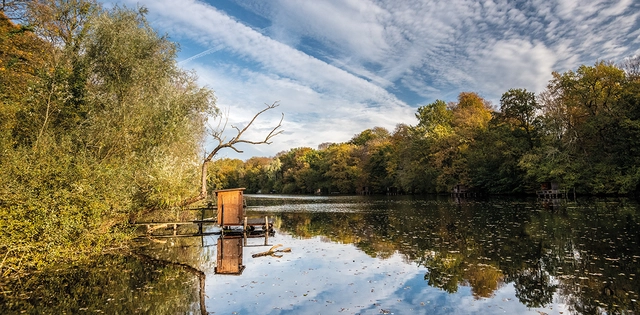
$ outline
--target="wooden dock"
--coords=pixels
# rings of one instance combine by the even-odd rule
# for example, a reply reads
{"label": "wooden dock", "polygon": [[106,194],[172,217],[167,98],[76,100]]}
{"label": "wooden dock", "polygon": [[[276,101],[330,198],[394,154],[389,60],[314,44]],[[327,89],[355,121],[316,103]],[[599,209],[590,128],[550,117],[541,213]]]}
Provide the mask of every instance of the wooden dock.
{"label": "wooden dock", "polygon": [[451,196],[458,198],[477,197],[481,194],[475,189],[467,186],[465,185],[459,184],[454,186],[451,192]]}
{"label": "wooden dock", "polygon": [[[217,220],[214,218],[186,221],[174,222],[143,222],[131,224],[135,226],[146,226],[146,235],[157,237],[176,237],[199,236],[221,234],[227,232],[238,232],[242,233],[244,231],[251,232],[258,231],[273,232],[273,218],[267,217],[255,217],[249,218],[245,217],[238,224],[221,226],[217,224]],[[197,233],[178,233],[178,226],[193,225],[197,226]],[[220,231],[212,232],[205,232],[204,226],[211,226],[218,227]],[[172,235],[162,234],[158,235],[153,233],[156,231],[165,231],[168,230],[172,230]]]}
{"label": "wooden dock", "polygon": [[535,192],[538,198],[545,199],[566,199],[567,197],[568,191],[564,189],[547,189],[543,190],[539,190]]}
{"label": "wooden dock", "polygon": [[[208,205],[195,208],[183,209],[190,211],[201,211],[200,219],[168,222],[143,222],[133,223],[133,225],[140,226],[146,226],[146,232],[147,236],[159,236],[153,234],[154,231],[172,229],[173,233],[167,236],[179,237],[177,236],[200,236],[208,234],[221,234],[227,232],[237,232],[241,228],[240,232],[251,232],[256,231],[273,232],[273,220],[268,217],[260,218],[248,218],[245,214],[246,205],[243,196],[244,188],[235,188],[215,191],[216,199],[216,205],[209,203]],[[186,225],[197,225],[197,233],[179,233],[178,228]],[[217,232],[211,232],[205,233],[204,227],[210,225],[217,226],[221,230]],[[205,217],[205,213],[210,216],[215,215],[211,217]],[[164,234],[161,236],[165,237],[168,235]]]}

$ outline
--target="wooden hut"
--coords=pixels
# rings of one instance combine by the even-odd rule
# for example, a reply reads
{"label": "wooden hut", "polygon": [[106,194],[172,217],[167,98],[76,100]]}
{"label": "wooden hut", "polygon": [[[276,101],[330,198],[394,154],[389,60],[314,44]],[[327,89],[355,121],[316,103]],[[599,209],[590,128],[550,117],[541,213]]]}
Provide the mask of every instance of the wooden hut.
{"label": "wooden hut", "polygon": [[243,236],[222,236],[218,239],[217,246],[217,263],[214,272],[218,274],[240,275],[246,267],[243,264]]}
{"label": "wooden hut", "polygon": [[218,215],[217,220],[218,224],[222,227],[229,226],[236,226],[243,225],[244,217],[244,207],[243,192],[246,188],[235,188],[233,189],[228,189],[215,191],[217,202]]}

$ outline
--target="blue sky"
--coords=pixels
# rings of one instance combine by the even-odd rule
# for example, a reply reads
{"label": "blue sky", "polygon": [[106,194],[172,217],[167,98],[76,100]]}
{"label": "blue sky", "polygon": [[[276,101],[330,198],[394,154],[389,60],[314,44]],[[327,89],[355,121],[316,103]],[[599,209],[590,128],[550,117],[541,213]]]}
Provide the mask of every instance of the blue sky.
{"label": "blue sky", "polygon": [[229,124],[242,126],[269,102],[280,101],[278,112],[271,112],[258,121],[246,138],[258,139],[285,114],[282,133],[270,145],[243,147],[245,154],[239,156],[230,150],[219,155],[247,159],[252,156],[272,156],[281,151],[304,146],[315,148],[322,142],[344,142],[365,129],[379,126],[393,130],[397,123],[415,124],[416,109],[437,99],[454,102],[461,91],[476,92],[493,103],[496,108],[501,94],[511,88],[525,88],[536,93],[543,91],[553,71],[562,72],[603,60],[618,62],[640,53],[640,2],[633,0],[557,0],[504,1],[448,0],[439,1],[397,0],[179,0],[124,0],[119,3],[132,7],[143,5],[149,9],[148,19],[155,29],[180,45],[179,63],[181,67],[195,71],[201,83],[215,91],[218,106],[229,116]]}

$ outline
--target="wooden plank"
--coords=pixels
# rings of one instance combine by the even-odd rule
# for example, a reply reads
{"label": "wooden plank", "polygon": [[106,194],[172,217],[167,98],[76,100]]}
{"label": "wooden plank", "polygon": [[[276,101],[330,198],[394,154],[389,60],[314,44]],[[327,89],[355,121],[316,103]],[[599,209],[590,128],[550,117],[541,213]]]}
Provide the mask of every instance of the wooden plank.
{"label": "wooden plank", "polygon": [[137,226],[144,225],[179,225],[192,224],[213,223],[217,223],[217,221],[212,218],[212,219],[199,220],[189,221],[169,222],[148,222],[132,223],[131,225]]}
{"label": "wooden plank", "polygon": [[196,237],[207,236],[216,235],[220,235],[223,233],[220,231],[215,231],[217,232],[196,233],[191,234],[163,235],[151,235],[137,237],[140,239],[153,238],[171,238],[192,237]]}
{"label": "wooden plank", "polygon": [[[213,224],[218,222],[213,218],[207,218],[203,220],[183,221],[176,222],[172,221],[164,222],[145,222],[131,223],[131,225],[137,226],[160,225],[174,225],[197,224]],[[227,224],[231,225],[244,226],[245,224],[248,226],[261,226],[265,225],[265,220],[262,218],[247,218],[246,222],[241,222],[237,224]],[[271,217],[266,221],[269,225],[273,225],[274,221]]]}
{"label": "wooden plank", "polygon": [[211,223],[217,223],[217,220],[213,218],[207,218],[209,219],[198,220],[190,221],[194,224]]}
{"label": "wooden plank", "polygon": [[[247,220],[247,224],[250,225],[264,225],[265,223],[265,219],[260,217],[256,218],[255,217],[253,218],[248,218]],[[274,221],[273,218],[269,218],[266,222],[270,223],[268,224],[273,224]]]}

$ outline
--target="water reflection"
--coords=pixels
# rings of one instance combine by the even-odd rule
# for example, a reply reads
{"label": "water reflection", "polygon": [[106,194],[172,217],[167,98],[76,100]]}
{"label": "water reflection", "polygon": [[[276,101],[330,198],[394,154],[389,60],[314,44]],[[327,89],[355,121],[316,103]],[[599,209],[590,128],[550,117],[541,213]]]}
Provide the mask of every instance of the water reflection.
{"label": "water reflection", "polygon": [[245,268],[243,264],[243,247],[244,239],[243,235],[223,235],[217,239],[217,265],[215,268],[215,274],[221,274],[240,275]]}
{"label": "water reflection", "polygon": [[[635,278],[640,268],[640,250],[637,245],[640,240],[638,208],[637,203],[624,199],[612,200],[588,200],[551,205],[533,200],[518,200],[462,201],[457,203],[445,200],[372,198],[348,200],[358,204],[359,211],[339,212],[304,211],[308,208],[317,209],[318,205],[309,206],[304,201],[297,205],[299,210],[294,212],[270,198],[264,201],[264,212],[277,213],[283,231],[302,238],[324,237],[333,242],[354,245],[370,256],[385,259],[397,253],[408,263],[413,263],[425,268],[424,281],[430,286],[452,294],[458,294],[461,288],[469,288],[474,299],[495,298],[498,291],[514,289],[514,297],[527,308],[542,308],[548,313],[554,302],[559,302],[570,311],[578,313],[603,313],[638,312],[638,298],[639,282]],[[324,205],[329,208],[340,203],[338,199]]]}
{"label": "water reflection", "polygon": [[193,277],[191,273],[181,267],[149,261],[141,257],[130,256],[108,255],[96,261],[86,264],[70,266],[61,266],[57,269],[34,274],[18,283],[14,283],[9,287],[4,287],[0,299],[0,314],[67,314],[90,313],[125,314],[200,314],[197,278]]}
{"label": "water reflection", "polygon": [[[510,199],[456,200],[447,198],[375,197],[287,197],[270,196],[248,196],[249,215],[273,217],[277,234],[254,238],[240,234],[211,235],[195,238],[170,238],[151,241],[141,250],[146,256],[173,263],[165,265],[134,257],[110,257],[83,267],[67,268],[36,276],[0,298],[0,313],[15,313],[25,309],[29,313],[76,313],[84,309],[112,313],[137,313],[296,314],[542,314],[600,314],[639,313],[638,297],[640,282],[636,278],[640,270],[640,213],[638,203],[624,199],[586,199],[549,205],[535,200]],[[258,255],[279,244],[292,251],[277,255]],[[198,277],[189,267],[203,273]]]}
{"label": "water reflection", "polygon": [[[245,267],[243,264],[244,246],[248,246],[249,239],[260,239],[264,240],[263,244],[255,244],[249,246],[269,246],[269,237],[273,237],[276,233],[272,230],[268,231],[251,229],[247,231],[221,233],[217,240],[217,255],[216,266],[214,270],[216,274],[237,275],[241,275]],[[260,254],[259,256],[266,256],[266,255],[277,256],[277,252],[282,252],[282,250],[277,250],[274,249]],[[255,253],[252,257],[258,257]]]}

